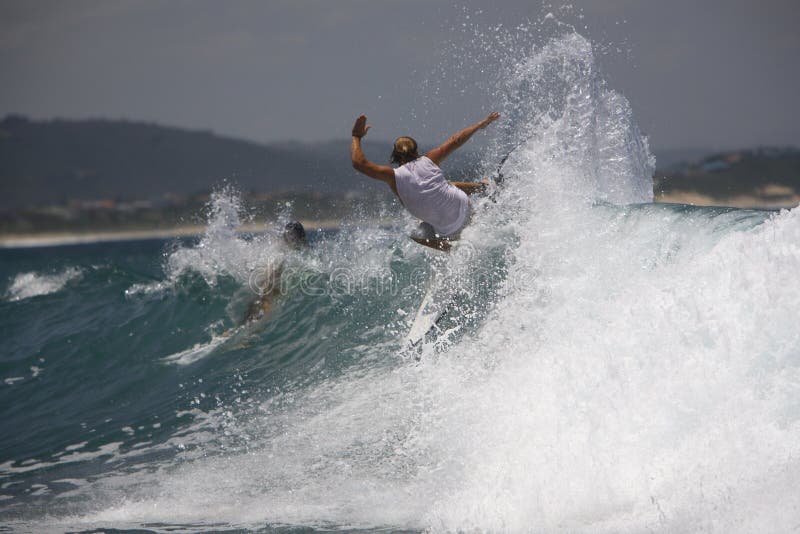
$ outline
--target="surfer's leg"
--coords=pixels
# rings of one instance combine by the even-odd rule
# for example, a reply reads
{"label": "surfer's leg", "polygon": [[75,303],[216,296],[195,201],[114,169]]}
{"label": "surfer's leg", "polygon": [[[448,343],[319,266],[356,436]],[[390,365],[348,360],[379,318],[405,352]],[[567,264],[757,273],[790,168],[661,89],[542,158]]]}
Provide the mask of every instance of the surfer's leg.
{"label": "surfer's leg", "polygon": [[414,236],[410,236],[410,238],[419,244],[438,250],[446,252],[450,252],[449,251],[451,247],[450,239],[446,238],[423,238]]}
{"label": "surfer's leg", "polygon": [[490,183],[488,179],[485,179],[479,182],[472,182],[450,181],[449,183],[455,186],[461,190],[469,196],[478,193],[482,194],[486,192],[488,187]]}
{"label": "surfer's leg", "polygon": [[426,222],[422,221],[419,224],[414,236],[424,239],[433,239],[437,237],[437,235],[432,225]]}
{"label": "surfer's leg", "polygon": [[409,237],[419,244],[438,250],[447,252],[450,248],[450,238],[438,235],[435,231],[432,225],[426,222],[421,222],[415,232]]}

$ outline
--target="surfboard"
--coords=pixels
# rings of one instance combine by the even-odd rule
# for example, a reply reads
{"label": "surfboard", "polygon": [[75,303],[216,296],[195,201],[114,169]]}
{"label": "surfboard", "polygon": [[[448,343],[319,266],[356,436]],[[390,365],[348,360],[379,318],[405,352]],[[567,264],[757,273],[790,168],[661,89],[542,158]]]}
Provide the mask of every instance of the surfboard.
{"label": "surfboard", "polygon": [[[405,345],[409,348],[417,346],[442,318],[453,303],[453,296],[441,288],[434,273],[412,323],[411,327],[405,339]],[[502,172],[503,167],[511,155],[528,140],[525,140],[512,148],[500,161],[492,177],[497,186],[501,187],[504,181],[504,176]],[[496,191],[489,198],[494,202]]]}
{"label": "surfboard", "polygon": [[412,348],[422,341],[426,335],[437,323],[445,311],[445,306],[435,300],[437,286],[435,282],[435,274],[428,286],[428,287],[420,305],[416,313],[410,329],[405,339],[405,344],[408,348]]}

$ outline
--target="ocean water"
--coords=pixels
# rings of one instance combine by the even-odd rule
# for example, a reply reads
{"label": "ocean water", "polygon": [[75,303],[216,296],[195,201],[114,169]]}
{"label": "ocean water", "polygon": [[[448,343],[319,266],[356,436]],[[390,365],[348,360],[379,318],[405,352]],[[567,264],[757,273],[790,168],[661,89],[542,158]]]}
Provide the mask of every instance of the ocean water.
{"label": "ocean water", "polygon": [[[450,256],[421,248],[406,238],[414,222],[406,216],[381,229],[355,215],[338,230],[312,233],[309,251],[287,251],[276,234],[241,236],[234,231],[246,212],[234,191],[218,191],[209,207],[207,230],[200,238],[0,251],[0,423],[0,531],[51,532],[127,529],[163,532],[336,530],[542,532],[794,532],[800,525],[800,211],[768,212],[653,204],[650,181],[654,162],[626,99],[601,79],[591,43],[570,31],[518,57],[493,95],[505,118],[485,163],[488,171],[500,155],[517,146],[503,169],[505,186],[476,204],[472,223]],[[434,273],[457,296],[448,313],[420,348],[406,349],[402,339]],[[242,326],[243,316],[271,268],[283,264],[281,293],[270,316]]]}

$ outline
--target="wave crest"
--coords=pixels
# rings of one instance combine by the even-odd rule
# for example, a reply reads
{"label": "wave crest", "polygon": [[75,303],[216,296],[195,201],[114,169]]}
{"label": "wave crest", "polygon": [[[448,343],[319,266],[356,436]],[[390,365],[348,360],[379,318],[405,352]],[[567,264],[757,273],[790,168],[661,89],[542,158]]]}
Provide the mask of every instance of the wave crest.
{"label": "wave crest", "polygon": [[58,273],[52,274],[48,274],[32,271],[17,274],[11,282],[6,292],[6,300],[11,301],[18,301],[34,297],[55,293],[61,290],[70,282],[77,279],[82,276],[82,272],[79,268],[69,267]]}

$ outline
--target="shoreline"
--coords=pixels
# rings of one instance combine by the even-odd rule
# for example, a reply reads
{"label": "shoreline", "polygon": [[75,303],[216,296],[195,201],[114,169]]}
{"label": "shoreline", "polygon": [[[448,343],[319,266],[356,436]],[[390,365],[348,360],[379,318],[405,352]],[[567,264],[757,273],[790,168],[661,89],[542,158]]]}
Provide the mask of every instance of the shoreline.
{"label": "shoreline", "polygon": [[787,194],[777,198],[767,198],[750,195],[737,195],[723,198],[707,195],[693,191],[675,191],[654,196],[654,203],[662,203],[683,204],[697,206],[722,207],[730,207],[740,209],[773,210],[792,209],[800,205],[800,194]]}
{"label": "shoreline", "polygon": [[[133,229],[104,231],[98,230],[71,232],[35,232],[0,234],[0,249],[34,248],[156,239],[165,239],[200,236],[206,232],[208,226],[201,224],[181,225],[169,228]],[[657,195],[653,202],[657,204],[662,203],[683,204],[695,206],[730,207],[741,209],[773,210],[792,209],[800,205],[800,195],[794,195],[788,198],[766,200],[749,195],[740,195],[723,200],[691,191],[676,191],[665,194]],[[343,221],[338,219],[299,219],[308,231],[339,229]],[[249,223],[238,226],[237,234],[264,233],[275,228],[274,223]],[[373,222],[379,226],[387,224],[387,220],[379,219]]]}
{"label": "shoreline", "polygon": [[[59,232],[25,233],[0,235],[0,249],[25,248],[30,248],[129,241],[156,239],[166,239],[184,237],[190,237],[202,235],[208,227],[204,225],[184,225],[165,229],[118,230],[112,231],[92,231],[79,233]],[[308,231],[336,229],[340,227],[341,221],[332,219],[326,220],[301,220],[300,221]],[[259,224],[245,224],[238,227],[236,231],[240,234],[253,233],[263,233],[273,229],[274,225],[261,223]]]}

